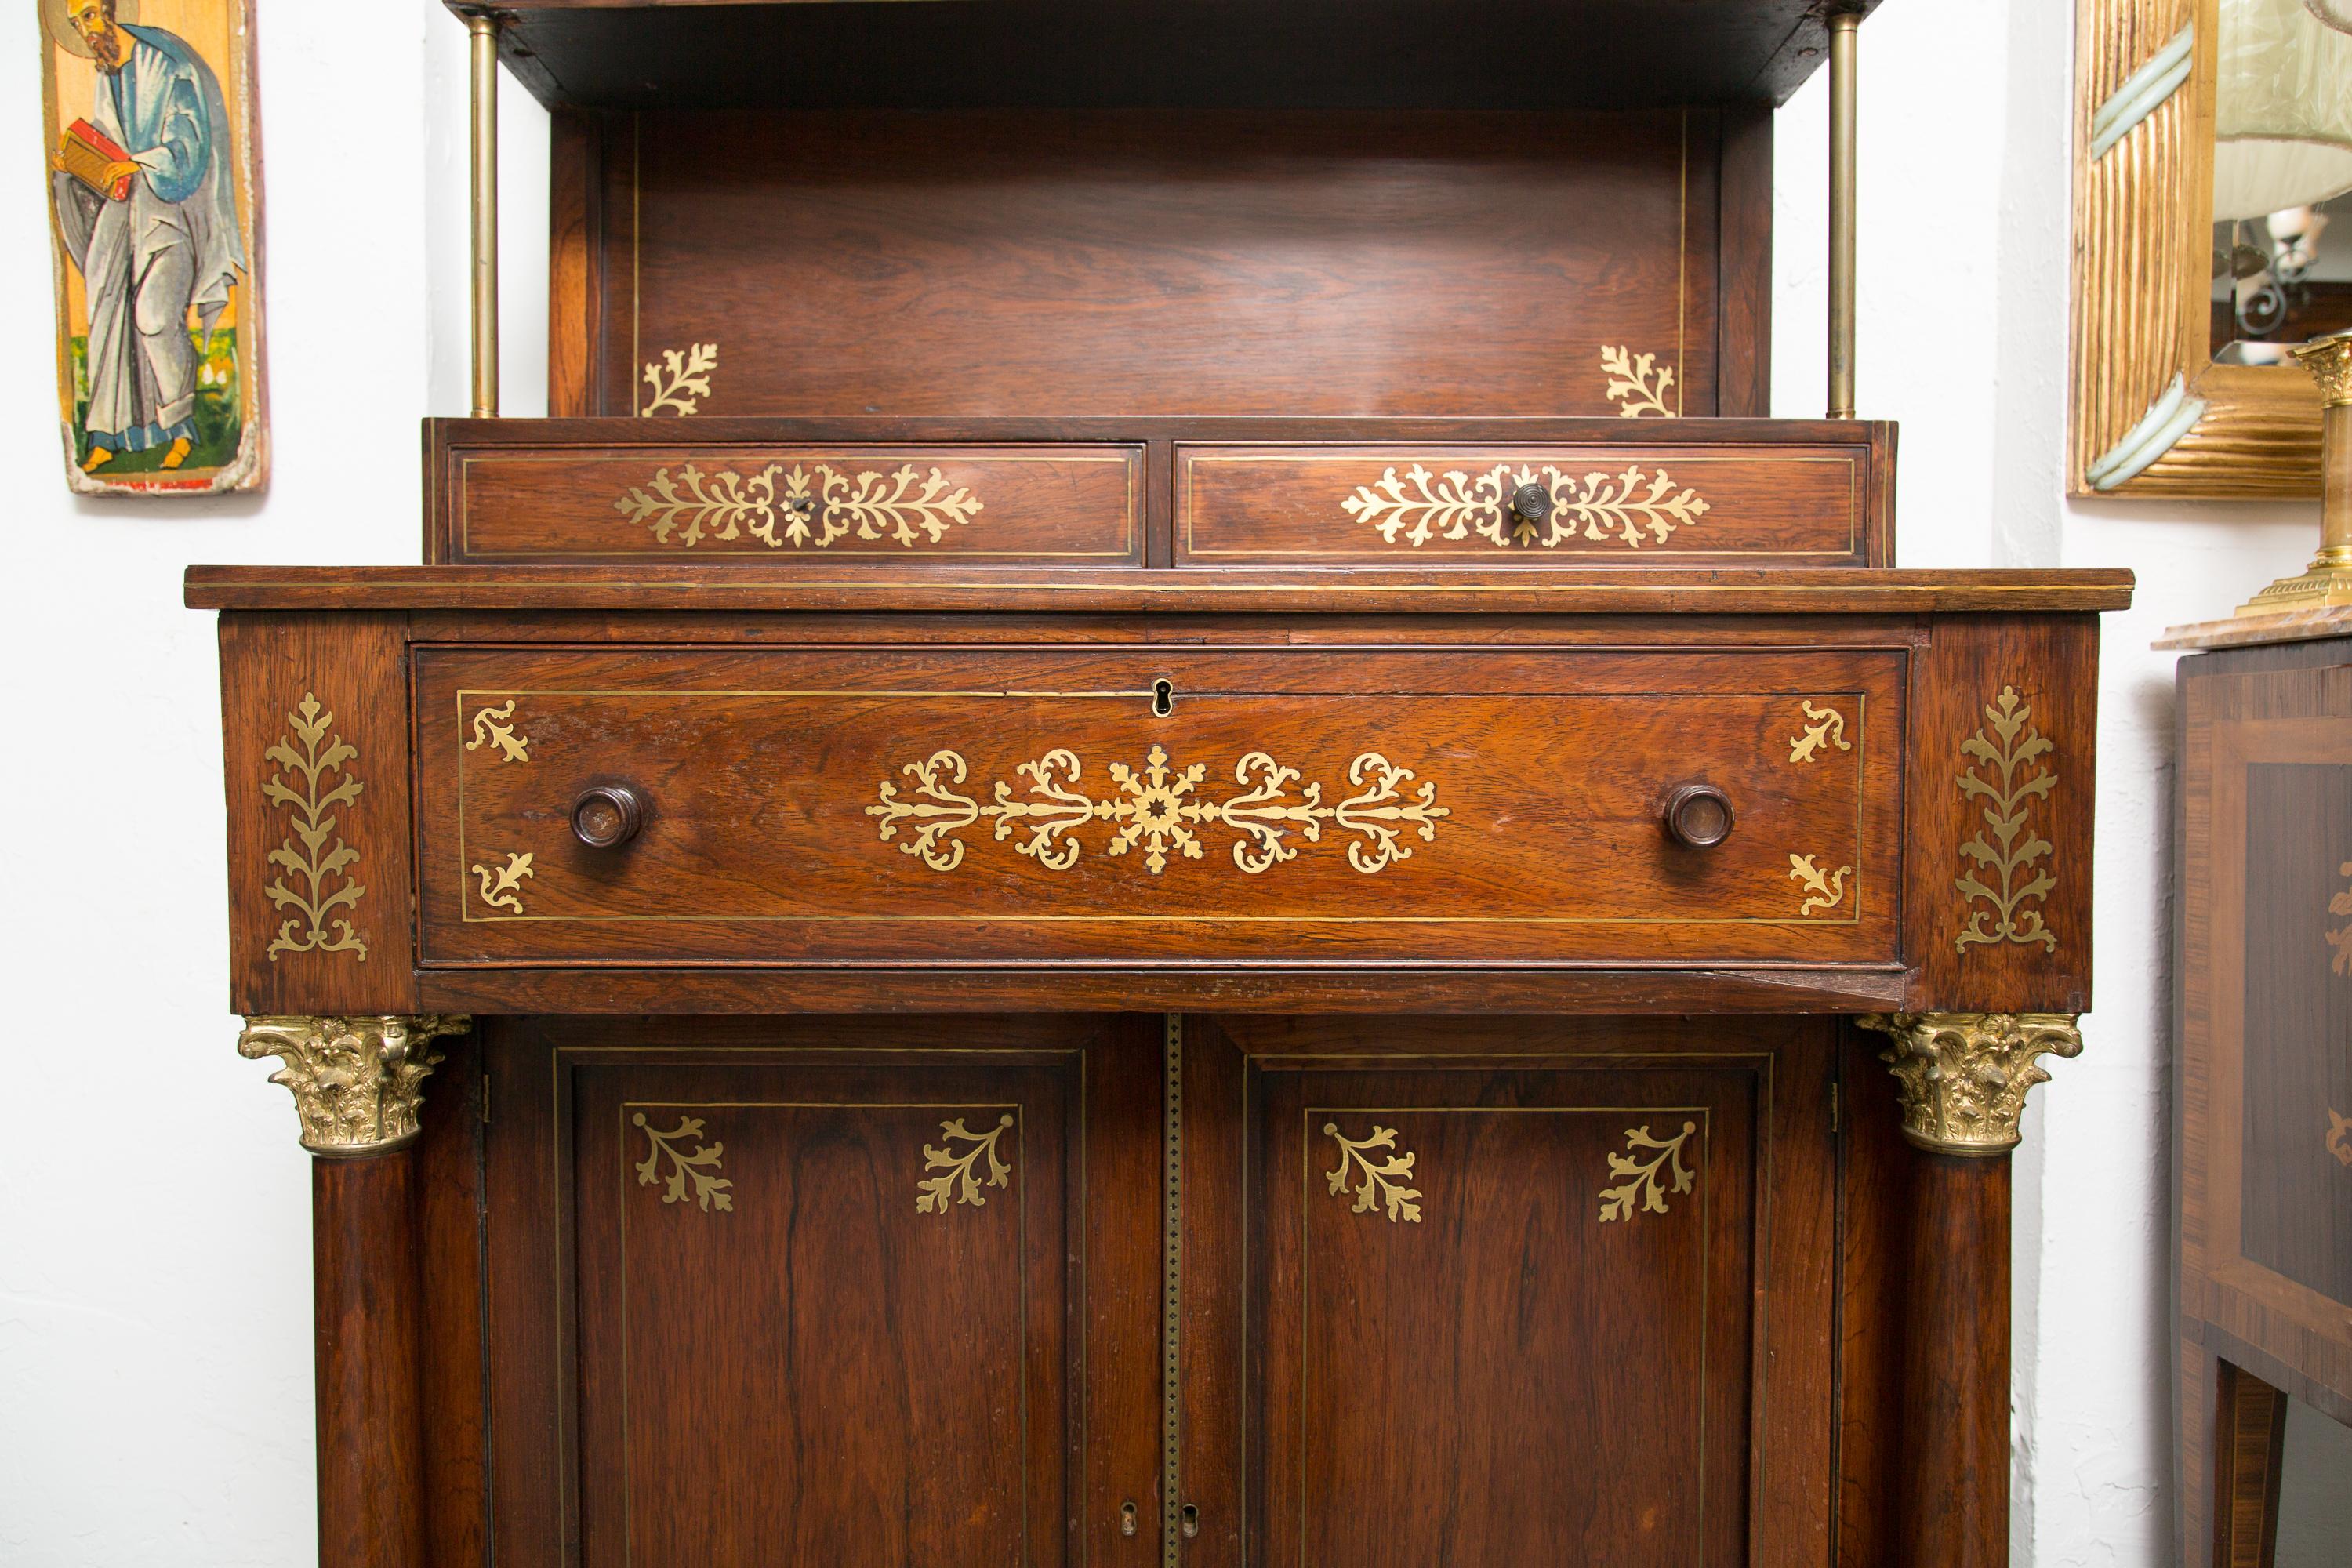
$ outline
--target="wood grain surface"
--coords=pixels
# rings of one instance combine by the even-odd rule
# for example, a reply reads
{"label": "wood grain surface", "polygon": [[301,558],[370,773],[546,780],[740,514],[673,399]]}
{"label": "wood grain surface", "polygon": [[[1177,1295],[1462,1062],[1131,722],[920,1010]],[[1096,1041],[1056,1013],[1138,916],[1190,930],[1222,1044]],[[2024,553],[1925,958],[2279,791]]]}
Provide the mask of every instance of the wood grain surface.
{"label": "wood grain surface", "polygon": [[[417,660],[426,962],[959,963],[1080,959],[1760,960],[1862,963],[1895,958],[1903,664],[1898,655],[1447,651],[1217,653],[1165,648],[960,656],[925,650],[583,653],[427,649]],[[645,831],[618,851],[578,844],[564,820],[583,790],[625,784],[649,803]],[[1738,821],[1727,843],[1692,850],[1667,838],[1659,816],[1672,788],[1696,780],[1728,791]],[[485,741],[486,712],[528,737],[527,761]]]}

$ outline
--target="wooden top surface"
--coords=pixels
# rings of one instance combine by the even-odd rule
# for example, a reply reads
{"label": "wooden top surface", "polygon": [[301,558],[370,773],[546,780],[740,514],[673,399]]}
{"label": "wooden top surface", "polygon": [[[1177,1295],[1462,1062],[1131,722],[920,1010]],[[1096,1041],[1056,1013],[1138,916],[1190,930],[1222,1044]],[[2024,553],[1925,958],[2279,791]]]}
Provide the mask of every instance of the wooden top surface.
{"label": "wooden top surface", "polygon": [[1820,0],[503,0],[505,63],[544,104],[614,110],[880,107],[1618,108],[1783,102],[1827,58]]}
{"label": "wooden top surface", "polygon": [[996,574],[951,571],[881,579],[847,572],[829,580],[782,576],[752,565],[715,569],[681,564],[656,571],[592,566],[194,566],[185,574],[185,602],[190,608],[297,611],[635,611],[667,613],[948,612],[1234,614],[1879,615],[2099,612],[2127,607],[2135,577],[2129,570],[1941,571],[1859,569],[1654,571],[1630,582],[1622,574],[1530,572],[1463,574],[1434,582],[1379,571],[1232,572],[1085,569]]}

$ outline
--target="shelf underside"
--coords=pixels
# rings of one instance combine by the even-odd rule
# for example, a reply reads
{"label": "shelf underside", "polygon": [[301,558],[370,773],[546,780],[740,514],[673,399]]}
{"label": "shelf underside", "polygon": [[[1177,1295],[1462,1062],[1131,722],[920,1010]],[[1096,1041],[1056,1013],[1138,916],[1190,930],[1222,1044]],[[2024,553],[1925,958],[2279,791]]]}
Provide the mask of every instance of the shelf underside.
{"label": "shelf underside", "polygon": [[1781,102],[1826,58],[1820,0],[1122,0],[1111,5],[1070,0],[843,0],[839,3],[612,4],[612,0],[514,0],[503,53],[509,66],[545,104],[604,110],[1054,107],[1604,109]]}

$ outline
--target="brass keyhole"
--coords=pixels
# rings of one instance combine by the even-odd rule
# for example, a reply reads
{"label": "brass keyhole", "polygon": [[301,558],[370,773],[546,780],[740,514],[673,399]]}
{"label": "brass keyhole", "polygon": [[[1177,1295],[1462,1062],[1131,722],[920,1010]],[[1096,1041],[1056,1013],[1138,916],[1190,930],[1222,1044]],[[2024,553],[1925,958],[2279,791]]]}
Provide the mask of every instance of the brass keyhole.
{"label": "brass keyhole", "polygon": [[1172,712],[1173,692],[1172,681],[1165,679],[1155,680],[1152,690],[1152,712],[1157,717],[1168,717]]}
{"label": "brass keyhole", "polygon": [[1131,1500],[1123,1503],[1120,1510],[1120,1528],[1122,1535],[1131,1537],[1139,1532],[1138,1505]]}
{"label": "brass keyhole", "polygon": [[1200,1510],[1196,1505],[1186,1504],[1180,1510],[1181,1533],[1188,1539],[1197,1537],[1200,1528]]}

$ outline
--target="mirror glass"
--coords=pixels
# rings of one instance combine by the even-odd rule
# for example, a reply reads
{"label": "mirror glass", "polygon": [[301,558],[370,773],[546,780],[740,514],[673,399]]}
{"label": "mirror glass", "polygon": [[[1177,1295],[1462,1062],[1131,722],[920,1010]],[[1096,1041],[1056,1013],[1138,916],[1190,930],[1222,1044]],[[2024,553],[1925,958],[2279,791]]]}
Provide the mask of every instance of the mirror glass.
{"label": "mirror glass", "polygon": [[2352,0],[2220,0],[2215,114],[2212,351],[2219,361],[2245,363],[2281,363],[2290,345],[2352,327]]}

